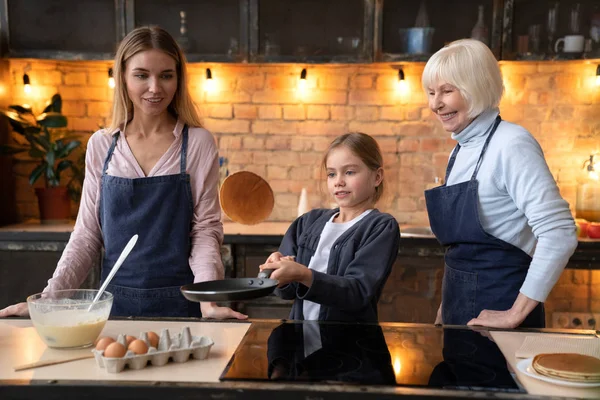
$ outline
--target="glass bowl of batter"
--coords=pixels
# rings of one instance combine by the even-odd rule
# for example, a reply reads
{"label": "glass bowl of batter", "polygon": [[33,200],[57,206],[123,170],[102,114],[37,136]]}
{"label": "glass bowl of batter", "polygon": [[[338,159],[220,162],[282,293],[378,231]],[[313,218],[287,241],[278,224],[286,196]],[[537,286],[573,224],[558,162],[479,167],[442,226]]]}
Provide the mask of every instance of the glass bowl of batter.
{"label": "glass bowl of batter", "polygon": [[74,290],[58,290],[35,294],[28,297],[27,302],[31,320],[42,340],[51,348],[80,348],[92,346],[100,334],[109,317],[113,301],[113,295],[106,290],[92,307],[90,307],[99,290],[81,289]]}

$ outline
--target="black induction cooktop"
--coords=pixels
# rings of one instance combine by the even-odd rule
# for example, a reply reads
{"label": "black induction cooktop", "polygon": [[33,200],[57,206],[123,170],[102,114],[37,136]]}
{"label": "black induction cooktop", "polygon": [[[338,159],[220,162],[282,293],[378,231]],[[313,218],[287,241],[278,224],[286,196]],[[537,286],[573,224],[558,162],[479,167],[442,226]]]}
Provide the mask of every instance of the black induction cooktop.
{"label": "black induction cooktop", "polygon": [[482,391],[525,392],[515,381],[500,350],[485,333],[469,329],[433,327],[435,326],[386,323],[378,324],[351,324],[303,321],[262,321],[253,323],[220,377],[221,380],[310,382],[423,387]]}

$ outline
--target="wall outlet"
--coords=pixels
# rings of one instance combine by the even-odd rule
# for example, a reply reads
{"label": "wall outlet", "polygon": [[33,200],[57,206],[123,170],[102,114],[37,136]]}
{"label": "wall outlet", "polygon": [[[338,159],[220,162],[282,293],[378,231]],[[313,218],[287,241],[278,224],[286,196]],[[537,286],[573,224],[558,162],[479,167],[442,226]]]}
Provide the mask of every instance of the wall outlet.
{"label": "wall outlet", "polygon": [[593,330],[600,329],[600,314],[571,312],[554,312],[552,315],[552,328],[573,329],[580,329]]}

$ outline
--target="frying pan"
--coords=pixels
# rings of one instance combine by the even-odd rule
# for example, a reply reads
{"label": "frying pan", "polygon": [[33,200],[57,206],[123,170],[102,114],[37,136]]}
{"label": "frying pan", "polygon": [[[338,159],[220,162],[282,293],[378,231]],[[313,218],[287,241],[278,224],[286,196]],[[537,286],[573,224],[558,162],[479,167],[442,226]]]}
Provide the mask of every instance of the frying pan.
{"label": "frying pan", "polygon": [[[240,171],[226,177],[220,189],[220,201],[222,210],[235,222],[246,225],[252,225],[262,222],[271,214],[274,204],[274,198],[272,189],[266,181],[258,175],[248,171]],[[278,281],[269,278],[273,270],[264,270],[259,273],[257,278],[251,277],[210,281],[190,284],[181,287],[181,292],[186,299],[196,302],[234,301],[253,299],[271,294],[278,285]]]}
{"label": "frying pan", "polygon": [[181,291],[184,297],[190,301],[199,302],[234,301],[249,300],[268,295],[272,293],[278,284],[278,280],[268,279],[273,270],[264,270],[259,273],[257,278],[251,277],[209,281],[185,285],[181,287]]}

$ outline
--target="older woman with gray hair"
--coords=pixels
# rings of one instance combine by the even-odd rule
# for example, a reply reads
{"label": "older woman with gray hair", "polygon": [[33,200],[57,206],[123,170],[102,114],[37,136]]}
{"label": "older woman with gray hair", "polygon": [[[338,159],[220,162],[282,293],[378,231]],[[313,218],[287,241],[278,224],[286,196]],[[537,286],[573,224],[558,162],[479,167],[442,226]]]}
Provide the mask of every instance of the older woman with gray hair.
{"label": "older woman with gray hair", "polygon": [[501,72],[495,58],[487,46],[477,40],[465,39],[450,43],[432,56],[426,65],[422,77],[422,83],[428,97],[429,107],[457,144],[450,156],[443,185],[426,191],[425,195],[431,227],[439,242],[447,247],[441,301],[436,324],[478,325],[507,328],[522,327],[545,327],[545,318],[543,304],[577,246],[576,227],[567,202],[562,197],[544,158],[540,145],[526,129],[501,119],[498,107],[504,90]]}

